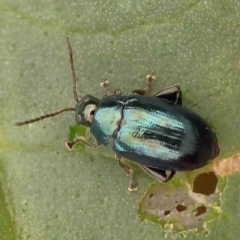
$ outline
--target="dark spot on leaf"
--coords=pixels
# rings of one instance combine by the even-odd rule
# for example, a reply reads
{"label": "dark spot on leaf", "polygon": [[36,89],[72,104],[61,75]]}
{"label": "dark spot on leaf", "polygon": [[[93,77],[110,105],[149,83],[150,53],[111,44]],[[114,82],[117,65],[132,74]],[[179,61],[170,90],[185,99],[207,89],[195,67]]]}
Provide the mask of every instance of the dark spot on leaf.
{"label": "dark spot on leaf", "polygon": [[197,176],[194,181],[193,187],[193,191],[194,193],[198,193],[209,196],[215,192],[218,181],[218,180],[216,176],[213,172],[208,172],[210,173],[203,173]]}
{"label": "dark spot on leaf", "polygon": [[206,213],[206,207],[204,205],[197,207],[195,210],[195,215],[196,217],[201,215],[205,213]]}
{"label": "dark spot on leaf", "polygon": [[149,196],[150,200],[154,195],[152,192]]}
{"label": "dark spot on leaf", "polygon": [[171,212],[170,210],[165,210],[164,213],[165,216],[169,215]]}
{"label": "dark spot on leaf", "polygon": [[185,211],[187,208],[186,206],[179,204],[176,206],[176,210],[179,212]]}

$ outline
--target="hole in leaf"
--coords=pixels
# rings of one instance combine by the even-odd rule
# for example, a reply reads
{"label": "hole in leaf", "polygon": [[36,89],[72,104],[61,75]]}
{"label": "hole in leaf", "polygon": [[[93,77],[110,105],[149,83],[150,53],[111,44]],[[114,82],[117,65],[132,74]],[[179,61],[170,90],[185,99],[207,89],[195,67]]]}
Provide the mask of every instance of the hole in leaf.
{"label": "hole in leaf", "polygon": [[176,206],[176,210],[179,212],[185,211],[187,208],[186,206],[179,204]]}
{"label": "hole in leaf", "polygon": [[164,213],[165,216],[169,215],[171,212],[170,210],[165,210]]}
{"label": "hole in leaf", "polygon": [[201,215],[207,212],[205,211],[207,210],[205,206],[203,205],[198,207],[195,209],[195,215],[196,217]]}
{"label": "hole in leaf", "polygon": [[203,173],[197,176],[194,181],[193,186],[193,191],[194,193],[198,193],[209,196],[215,192],[218,181],[217,177],[216,176],[213,172],[208,172],[210,173]]}
{"label": "hole in leaf", "polygon": [[152,192],[149,196],[150,200],[154,195]]}

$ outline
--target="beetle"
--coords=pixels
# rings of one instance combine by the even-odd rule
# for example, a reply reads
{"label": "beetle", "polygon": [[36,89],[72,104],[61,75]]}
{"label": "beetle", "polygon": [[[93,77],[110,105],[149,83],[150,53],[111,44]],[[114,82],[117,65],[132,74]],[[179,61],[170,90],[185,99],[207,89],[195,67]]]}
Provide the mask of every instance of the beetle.
{"label": "beetle", "polygon": [[[110,138],[114,138],[113,149],[117,162],[130,177],[129,190],[136,190],[137,186],[133,169],[128,166],[121,161],[122,157],[126,158],[137,163],[149,174],[162,182],[167,182],[174,176],[177,171],[188,171],[203,167],[209,163],[218,156],[220,151],[217,138],[214,132],[207,123],[197,114],[182,105],[182,91],[178,85],[174,85],[156,92],[150,96],[149,91],[156,77],[149,75],[147,77],[147,87],[143,89],[136,89],[132,91],[127,95],[123,95],[119,88],[112,93],[107,93],[101,100],[91,95],[87,95],[79,99],[76,89],[76,78],[73,60],[73,51],[69,39],[66,37],[69,53],[70,63],[73,81],[73,90],[74,98],[77,103],[75,108],[68,108],[30,120],[16,123],[19,126],[31,123],[69,111],[75,112],[75,119],[77,123],[86,127],[90,128],[91,135],[94,141],[90,142],[84,136],[80,136],[73,140],[66,142],[67,149],[71,150],[76,143],[82,143],[91,147],[97,147],[101,145],[108,145]],[[100,86],[108,88],[109,82],[105,81]],[[166,171],[171,171],[168,175]]]}

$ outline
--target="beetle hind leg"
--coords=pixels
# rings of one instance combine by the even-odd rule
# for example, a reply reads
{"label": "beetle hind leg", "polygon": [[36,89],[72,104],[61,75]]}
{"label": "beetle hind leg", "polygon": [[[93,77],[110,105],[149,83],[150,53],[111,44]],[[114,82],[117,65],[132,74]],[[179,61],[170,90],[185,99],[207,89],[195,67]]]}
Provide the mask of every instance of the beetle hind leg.
{"label": "beetle hind leg", "polygon": [[161,89],[163,90],[158,91],[152,95],[154,97],[161,98],[165,100],[169,101],[175,104],[182,105],[182,93],[181,89],[178,85],[174,85],[167,88]]}
{"label": "beetle hind leg", "polygon": [[142,165],[141,164],[141,168],[147,173],[151,176],[155,178],[161,182],[167,182],[173,178],[176,172],[175,171],[171,171],[169,175],[167,177],[166,170],[153,168]]}
{"label": "beetle hind leg", "polygon": [[123,163],[121,161],[121,156],[117,154],[115,154],[115,158],[117,161],[119,165],[130,177],[130,179],[128,189],[129,191],[133,191],[137,190],[137,183],[135,179],[134,172],[134,170]]}

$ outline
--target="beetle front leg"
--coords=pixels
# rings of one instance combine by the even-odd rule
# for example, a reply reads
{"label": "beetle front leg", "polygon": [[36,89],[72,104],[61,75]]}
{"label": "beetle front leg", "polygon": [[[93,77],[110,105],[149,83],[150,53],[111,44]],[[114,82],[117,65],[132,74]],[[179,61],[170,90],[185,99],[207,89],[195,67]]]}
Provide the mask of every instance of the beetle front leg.
{"label": "beetle front leg", "polygon": [[109,87],[110,83],[108,80],[103,81],[100,85],[101,87],[105,89],[106,93],[105,94],[106,96],[113,95],[120,95],[122,94],[122,90],[120,89],[116,89],[113,91],[111,91]]}
{"label": "beetle front leg", "polygon": [[148,95],[151,87],[153,83],[156,79],[156,77],[152,75],[147,75],[146,77],[147,87],[143,89],[137,89],[130,91],[128,95],[134,95],[132,94],[143,95]]}
{"label": "beetle front leg", "polygon": [[119,165],[130,177],[130,179],[128,189],[129,191],[133,191],[137,190],[137,183],[135,179],[134,170],[123,163],[121,161],[121,156],[117,154],[115,154],[115,158],[117,161]]}
{"label": "beetle front leg", "polygon": [[72,141],[69,141],[65,143],[65,144],[68,149],[68,150],[72,150],[73,146],[78,143],[82,143],[88,146],[93,147],[97,147],[101,145],[101,144],[96,141],[96,139],[93,143],[89,143],[86,139],[85,137],[81,136],[80,136],[76,138]]}

